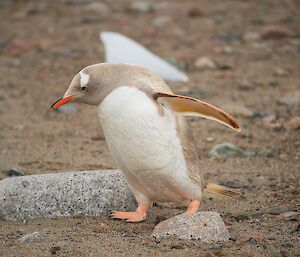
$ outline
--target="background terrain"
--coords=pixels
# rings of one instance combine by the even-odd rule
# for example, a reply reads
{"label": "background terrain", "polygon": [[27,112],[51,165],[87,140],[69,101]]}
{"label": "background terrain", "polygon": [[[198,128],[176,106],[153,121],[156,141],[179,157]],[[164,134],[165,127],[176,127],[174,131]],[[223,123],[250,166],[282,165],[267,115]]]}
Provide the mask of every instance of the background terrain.
{"label": "background terrain", "polygon": [[[151,1],[137,6],[136,2],[119,0],[98,2],[81,0],[51,1],[11,1],[1,0],[0,5],[0,85],[0,177],[7,178],[10,169],[15,168],[26,175],[73,170],[102,169],[114,168],[102,134],[95,107],[72,104],[61,112],[50,110],[50,104],[64,93],[74,75],[85,66],[104,61],[104,50],[99,38],[99,31],[114,31],[122,33],[136,40],[160,56],[171,61],[186,71],[191,80],[188,84],[168,83],[175,93],[193,96],[225,109],[240,121],[243,133],[237,133],[217,123],[198,118],[191,119],[191,126],[201,161],[201,171],[207,181],[211,181],[242,189],[242,195],[236,200],[225,200],[206,199],[201,210],[214,210],[221,214],[233,236],[233,241],[224,245],[202,245],[196,241],[183,241],[172,238],[158,242],[149,237],[153,229],[158,222],[183,212],[182,208],[166,208],[155,206],[146,222],[138,224],[127,224],[104,217],[85,217],[31,220],[20,222],[0,221],[0,256],[7,256],[126,256],[267,256],[278,257],[299,255],[300,216],[288,214],[299,209],[300,134],[299,130],[300,92],[300,5],[298,0],[251,0]],[[226,141],[232,143],[245,150],[257,153],[251,158],[236,157],[223,160],[209,158],[209,151],[215,145]],[[18,240],[21,236],[38,230],[47,236],[37,243],[23,243]],[[196,60],[206,56],[210,64],[203,65]]]}

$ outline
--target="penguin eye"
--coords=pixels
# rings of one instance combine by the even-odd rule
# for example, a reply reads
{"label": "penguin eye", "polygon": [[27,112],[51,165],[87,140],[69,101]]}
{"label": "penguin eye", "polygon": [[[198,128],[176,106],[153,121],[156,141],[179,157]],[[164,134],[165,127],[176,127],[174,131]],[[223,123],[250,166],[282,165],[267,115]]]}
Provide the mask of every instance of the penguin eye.
{"label": "penguin eye", "polygon": [[81,89],[82,92],[86,92],[87,90],[87,86],[82,86]]}

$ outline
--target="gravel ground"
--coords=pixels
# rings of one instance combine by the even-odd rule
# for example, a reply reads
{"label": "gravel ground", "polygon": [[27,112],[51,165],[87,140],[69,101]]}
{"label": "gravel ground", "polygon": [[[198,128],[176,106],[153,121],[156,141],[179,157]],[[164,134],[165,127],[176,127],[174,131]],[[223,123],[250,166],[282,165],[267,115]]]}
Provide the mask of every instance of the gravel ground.
{"label": "gravel ground", "polygon": [[[90,64],[104,61],[104,50],[99,38],[99,31],[114,31],[122,33],[138,41],[163,58],[173,61],[187,73],[191,80],[188,84],[170,83],[170,87],[177,93],[196,97],[218,106],[229,112],[239,120],[242,126],[242,133],[236,133],[214,122],[198,118],[189,119],[200,156],[201,170],[206,180],[240,188],[242,193],[238,199],[223,201],[207,198],[202,206],[202,210],[211,210],[220,213],[234,238],[230,243],[213,245],[209,244],[203,245],[196,240],[188,241],[173,238],[157,241],[150,236],[156,223],[185,211],[183,207],[169,208],[154,206],[147,221],[139,224],[129,224],[103,217],[85,217],[40,219],[14,222],[0,221],[0,256],[222,256],[270,256],[274,257],[299,256],[300,216],[291,213],[299,210],[300,127],[299,123],[300,103],[300,6],[297,0],[220,1],[214,0],[188,1],[150,1],[150,5],[140,4],[139,8],[130,1],[119,0],[98,2],[78,0],[56,1],[15,1],[1,0],[0,5],[0,75],[1,79],[0,96],[0,178],[8,177],[10,169],[14,168],[26,175],[74,170],[104,169],[115,168],[104,141],[95,108],[88,106],[73,104],[63,112],[53,112],[49,107],[52,102],[62,95],[72,78],[81,68]],[[228,141],[246,151],[256,152],[255,156],[249,158],[233,157],[226,160],[211,159],[208,152],[216,145]],[[19,241],[20,237],[35,232],[39,233],[34,242]],[[196,60],[207,57],[214,65],[202,67]]]}

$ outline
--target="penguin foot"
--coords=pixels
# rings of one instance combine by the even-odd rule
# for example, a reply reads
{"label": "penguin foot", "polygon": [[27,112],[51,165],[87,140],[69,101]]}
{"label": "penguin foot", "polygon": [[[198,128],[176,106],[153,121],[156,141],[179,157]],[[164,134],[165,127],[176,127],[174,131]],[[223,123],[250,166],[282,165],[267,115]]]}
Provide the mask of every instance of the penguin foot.
{"label": "penguin foot", "polygon": [[116,219],[124,220],[127,222],[140,222],[146,219],[147,215],[148,212],[151,207],[151,204],[146,203],[148,204],[142,203],[144,204],[140,204],[135,212],[128,212],[118,211],[112,212],[112,214],[110,216],[111,218]]}
{"label": "penguin foot", "polygon": [[125,220],[127,222],[140,222],[146,219],[147,214],[145,213],[140,213],[136,211],[137,212],[131,212],[115,211],[117,212],[112,212],[111,217],[111,218],[116,219]]}
{"label": "penguin foot", "polygon": [[189,214],[193,214],[197,212],[201,204],[202,200],[203,199],[198,199],[200,200],[192,200],[188,206],[187,211],[184,213]]}

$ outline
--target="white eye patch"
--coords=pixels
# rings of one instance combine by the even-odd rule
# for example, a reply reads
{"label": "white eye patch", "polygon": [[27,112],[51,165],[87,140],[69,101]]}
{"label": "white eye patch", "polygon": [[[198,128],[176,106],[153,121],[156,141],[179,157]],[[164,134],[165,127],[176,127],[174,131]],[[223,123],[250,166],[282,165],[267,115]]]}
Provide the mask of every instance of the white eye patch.
{"label": "white eye patch", "polygon": [[82,87],[86,87],[89,81],[90,76],[82,71],[79,72],[80,78],[80,85],[81,89]]}

